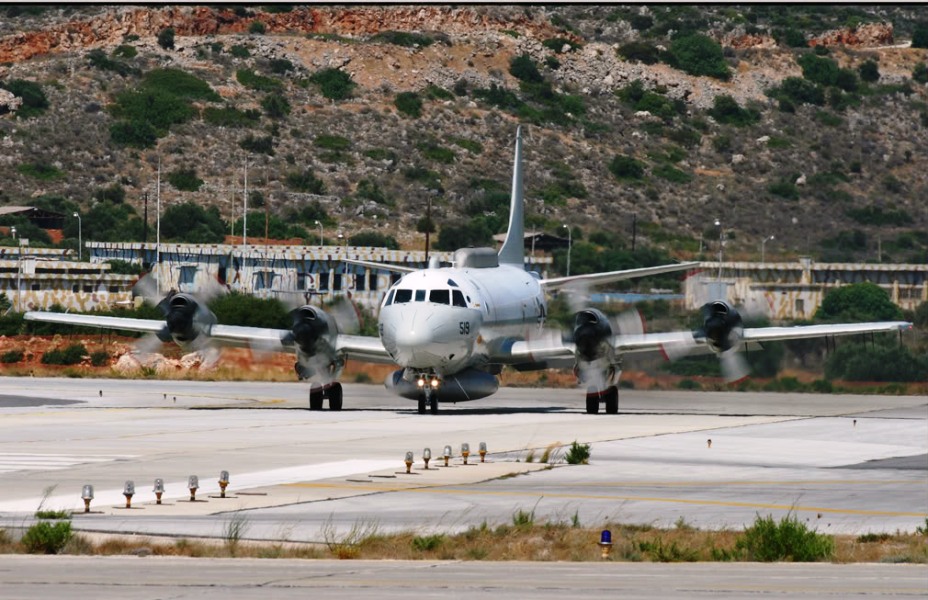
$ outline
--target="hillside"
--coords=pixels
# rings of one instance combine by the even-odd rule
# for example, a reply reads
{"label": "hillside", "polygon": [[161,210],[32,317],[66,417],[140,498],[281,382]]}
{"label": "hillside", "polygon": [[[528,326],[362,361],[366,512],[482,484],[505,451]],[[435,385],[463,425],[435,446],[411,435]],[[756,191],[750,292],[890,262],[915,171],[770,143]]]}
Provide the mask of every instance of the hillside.
{"label": "hillside", "polygon": [[[529,226],[558,233],[565,222],[575,227],[574,240],[589,239],[588,253],[627,248],[635,218],[639,244],[646,241],[678,257],[714,256],[718,242],[717,217],[727,231],[726,256],[757,260],[764,237],[768,259],[810,254],[820,260],[928,261],[928,96],[925,49],[907,47],[918,27],[916,6],[805,7],[791,11],[762,6],[552,6],[226,7],[186,5],[160,8],[142,6],[8,7],[0,25],[0,88],[0,149],[0,205],[37,204],[65,212],[82,211],[84,240],[140,239],[141,229],[129,213],[141,216],[146,195],[152,222],[158,164],[162,171],[161,201],[166,208],[189,202],[215,209],[202,227],[183,226],[175,236],[206,240],[240,217],[244,168],[258,218],[249,219],[249,237],[264,236],[264,210],[275,217],[271,233],[317,240],[316,220],[322,220],[327,238],[373,230],[409,246],[423,243],[415,228],[430,200],[445,244],[488,243],[488,236],[504,228],[513,135],[518,123],[526,125],[526,186]],[[715,47],[680,42],[689,32],[705,35]],[[67,224],[64,245],[76,243],[76,223]],[[580,253],[575,269],[597,261]],[[714,75],[688,74],[701,65]]]}

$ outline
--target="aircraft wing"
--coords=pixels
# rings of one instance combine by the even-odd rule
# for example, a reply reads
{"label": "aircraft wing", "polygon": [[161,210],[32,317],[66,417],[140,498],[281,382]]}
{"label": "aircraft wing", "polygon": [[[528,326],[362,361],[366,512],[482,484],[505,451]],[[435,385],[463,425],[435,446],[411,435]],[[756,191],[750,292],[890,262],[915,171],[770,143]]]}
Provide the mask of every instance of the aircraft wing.
{"label": "aircraft wing", "polygon": [[628,279],[637,278],[690,269],[699,268],[700,262],[686,262],[617,271],[544,279],[540,280],[540,285],[548,290],[553,290],[577,283],[591,285],[605,284]]}
{"label": "aircraft wing", "polygon": [[912,323],[897,321],[890,321],[886,322],[873,322],[838,324],[828,324],[782,327],[771,327],[744,329],[742,339],[746,342],[759,342],[781,340],[802,339],[806,338],[900,331],[906,330],[912,327]]}
{"label": "aircraft wing", "polygon": [[78,314],[31,311],[24,314],[24,320],[69,325],[121,330],[148,333],[160,333],[165,327],[165,320],[140,319],[120,317],[101,316],[85,314]]}
{"label": "aircraft wing", "polygon": [[354,265],[366,267],[379,270],[384,270],[402,273],[410,273],[419,270],[418,268],[409,267],[387,263],[368,261],[354,259],[342,258],[341,262]]}
{"label": "aircraft wing", "polygon": [[364,362],[387,364],[394,364],[394,362],[385,349],[379,337],[339,334],[336,343],[336,349],[350,358]]}

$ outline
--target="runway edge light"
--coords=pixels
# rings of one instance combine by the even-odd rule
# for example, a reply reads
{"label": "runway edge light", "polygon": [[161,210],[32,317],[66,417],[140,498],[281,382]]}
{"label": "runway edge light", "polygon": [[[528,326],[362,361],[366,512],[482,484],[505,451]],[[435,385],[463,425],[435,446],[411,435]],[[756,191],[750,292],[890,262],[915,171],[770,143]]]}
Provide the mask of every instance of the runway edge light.
{"label": "runway edge light", "polygon": [[424,465],[425,470],[429,470],[429,462],[431,458],[431,451],[429,447],[425,447],[422,454]]}
{"label": "runway edge light", "polygon": [[605,560],[609,558],[611,550],[613,545],[611,531],[609,530],[602,530],[600,540],[598,545],[600,546],[601,550],[601,558]]}
{"label": "runway edge light", "polygon": [[93,485],[85,484],[82,489],[82,494],[81,496],[84,502],[85,508],[84,512],[89,514],[90,510],[90,505],[91,501],[94,497],[94,490]]}
{"label": "runway edge light", "polygon": [[479,454],[481,459],[481,463],[484,463],[487,452],[487,446],[486,442],[480,442],[479,445]]}
{"label": "runway edge light", "polygon": [[154,481],[153,491],[156,496],[156,504],[162,504],[162,496],[164,492],[164,486],[163,479],[157,477]]}
{"label": "runway edge light", "polygon": [[444,466],[446,467],[449,466],[449,460],[452,455],[452,450],[450,445],[445,445],[443,451]]}
{"label": "runway edge light", "polygon": [[406,467],[406,472],[407,474],[411,473],[411,469],[414,459],[414,455],[412,451],[407,451],[405,454],[405,460],[404,460]]}
{"label": "runway edge light", "polygon": [[192,502],[196,501],[196,492],[199,487],[198,480],[198,476],[194,475],[188,476],[188,488],[190,492],[190,501]]}
{"label": "runway edge light", "polygon": [[123,494],[126,499],[126,504],[125,508],[131,508],[131,500],[135,493],[134,481],[130,480],[126,480],[124,486],[124,490]]}
{"label": "runway edge light", "polygon": [[470,453],[469,444],[465,442],[466,443],[462,443],[461,449],[461,453],[463,458],[463,464],[468,465],[468,457]]}
{"label": "runway edge light", "polygon": [[221,490],[220,497],[222,498],[226,498],[226,489],[229,484],[229,472],[226,470],[222,470],[220,473],[219,480],[218,482]]}

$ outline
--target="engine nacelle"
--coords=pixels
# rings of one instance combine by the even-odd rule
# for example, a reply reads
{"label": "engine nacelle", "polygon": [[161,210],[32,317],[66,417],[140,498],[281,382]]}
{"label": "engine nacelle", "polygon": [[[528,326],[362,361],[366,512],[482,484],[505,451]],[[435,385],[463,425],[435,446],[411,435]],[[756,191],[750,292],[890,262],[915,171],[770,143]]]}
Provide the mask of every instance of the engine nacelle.
{"label": "engine nacelle", "polygon": [[[438,397],[441,402],[460,402],[479,399],[492,395],[498,390],[499,384],[497,378],[492,374],[476,369],[470,368],[455,374],[443,376],[441,384],[437,391]],[[384,383],[386,388],[398,396],[413,400],[418,400],[421,393],[416,381],[407,381],[404,377],[404,370],[400,369],[388,375]]]}
{"label": "engine nacelle", "polygon": [[703,328],[696,333],[697,337],[704,337],[709,348],[717,354],[731,349],[739,344],[743,331],[742,317],[732,306],[723,301],[714,301],[705,304],[700,308],[703,319]]}
{"label": "engine nacelle", "polygon": [[296,345],[301,352],[308,356],[313,356],[318,353],[328,351],[332,341],[337,333],[335,323],[324,311],[319,308],[308,305],[304,305],[290,312],[290,316],[292,321],[289,336],[292,343]]}
{"label": "engine nacelle", "polygon": [[578,361],[591,362],[603,357],[610,353],[612,349],[611,341],[613,330],[608,318],[599,309],[589,308],[576,313],[574,319],[574,326],[571,338],[575,345]]}
{"label": "engine nacelle", "polygon": [[159,334],[159,338],[163,341],[173,341],[183,348],[189,346],[201,336],[208,336],[211,326],[217,323],[217,319],[214,313],[200,303],[191,295],[184,293],[176,293],[163,299],[158,306],[165,315],[166,327],[169,338],[165,340],[163,335]]}

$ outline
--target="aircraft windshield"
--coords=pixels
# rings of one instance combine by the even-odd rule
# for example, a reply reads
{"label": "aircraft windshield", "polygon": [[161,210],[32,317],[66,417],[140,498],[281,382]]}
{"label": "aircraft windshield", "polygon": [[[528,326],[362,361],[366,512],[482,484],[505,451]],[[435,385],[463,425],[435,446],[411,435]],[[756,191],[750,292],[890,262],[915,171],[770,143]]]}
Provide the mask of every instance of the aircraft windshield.
{"label": "aircraft windshield", "polygon": [[429,296],[429,300],[434,303],[445,304],[450,304],[450,290],[432,290]]}
{"label": "aircraft windshield", "polygon": [[387,297],[385,303],[385,307],[394,304],[406,303],[414,301],[419,302],[427,301],[438,304],[451,305],[458,307],[467,307],[464,295],[460,290],[456,289],[452,290],[446,289],[420,290],[401,289],[395,289],[390,292]]}
{"label": "aircraft windshield", "polygon": [[406,303],[412,301],[412,290],[406,289],[397,289],[394,300],[392,300],[396,303]]}

